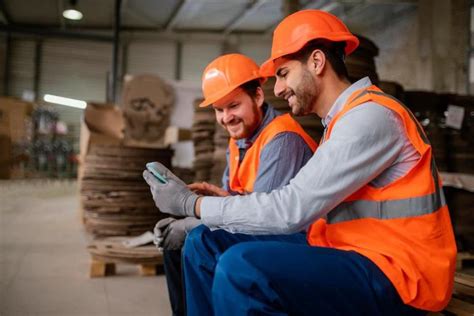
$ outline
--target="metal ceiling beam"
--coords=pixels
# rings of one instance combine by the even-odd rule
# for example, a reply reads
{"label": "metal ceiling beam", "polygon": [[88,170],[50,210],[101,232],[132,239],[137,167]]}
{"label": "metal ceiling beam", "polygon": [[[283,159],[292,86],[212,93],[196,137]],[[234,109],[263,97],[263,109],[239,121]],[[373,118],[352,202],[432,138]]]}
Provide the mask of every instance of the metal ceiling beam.
{"label": "metal ceiling beam", "polygon": [[63,17],[64,7],[63,0],[59,0],[57,1],[58,15],[60,28],[63,30],[67,29],[66,28],[65,18]]}
{"label": "metal ceiling beam", "polygon": [[169,18],[166,22],[163,27],[165,30],[169,31],[176,25],[179,14],[184,7],[186,3],[190,2],[185,0],[180,0],[178,4],[175,8],[171,14]]}
{"label": "metal ceiling beam", "polygon": [[11,24],[12,22],[11,16],[10,15],[6,8],[4,0],[0,0],[0,18],[4,23],[5,24]]}
{"label": "metal ceiling beam", "polygon": [[56,28],[34,27],[26,27],[14,25],[0,25],[0,32],[15,34],[20,34],[33,35],[43,37],[67,38],[71,39],[86,40],[98,41],[111,42],[114,40],[113,36],[108,35],[88,33],[68,30],[70,31],[63,30]]}
{"label": "metal ceiling beam", "polygon": [[223,33],[227,35],[228,34],[229,34],[237,28],[242,22],[242,21],[250,15],[257,11],[267,0],[249,0],[244,10],[235,16],[235,17],[224,29]]}
{"label": "metal ceiling beam", "polygon": [[112,67],[111,89],[108,91],[111,91],[111,95],[109,97],[107,101],[111,101],[115,103],[117,98],[117,84],[119,56],[120,40],[121,17],[122,7],[122,0],[115,0],[115,8],[114,31],[113,54]]}

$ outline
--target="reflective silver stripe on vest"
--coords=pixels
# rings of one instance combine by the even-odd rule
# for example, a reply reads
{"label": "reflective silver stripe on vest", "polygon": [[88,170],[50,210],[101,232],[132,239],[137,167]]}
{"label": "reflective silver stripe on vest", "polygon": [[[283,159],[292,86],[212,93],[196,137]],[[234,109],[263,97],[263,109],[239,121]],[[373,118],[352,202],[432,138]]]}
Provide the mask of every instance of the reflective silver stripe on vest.
{"label": "reflective silver stripe on vest", "polygon": [[446,204],[445,198],[442,190],[426,196],[395,200],[375,201],[363,200],[359,200],[348,202],[343,202],[327,214],[328,223],[332,224],[352,220],[365,218],[386,219],[392,219],[409,217],[429,214],[434,212]]}
{"label": "reflective silver stripe on vest", "polygon": [[[394,200],[375,201],[367,200],[359,200],[341,203],[327,214],[327,223],[332,224],[353,220],[368,218],[373,218],[382,220],[387,219],[391,219],[404,218],[429,214],[434,212],[446,205],[444,194],[440,188],[438,174],[433,155],[431,157],[431,172],[434,180],[435,192],[425,196]],[[408,113],[417,128],[419,135],[426,145],[430,145],[429,141],[424,133],[415,117],[412,113],[405,105],[395,98],[382,92],[365,90],[353,99],[351,103],[355,101],[368,93],[371,93],[386,97],[399,103]]]}

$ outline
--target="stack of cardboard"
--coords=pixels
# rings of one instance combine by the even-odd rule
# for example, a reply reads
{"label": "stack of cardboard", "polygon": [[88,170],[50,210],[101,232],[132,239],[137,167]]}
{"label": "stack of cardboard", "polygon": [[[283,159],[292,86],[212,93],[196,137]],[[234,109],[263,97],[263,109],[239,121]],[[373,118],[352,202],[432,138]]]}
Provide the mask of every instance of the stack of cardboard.
{"label": "stack of cardboard", "polygon": [[216,121],[216,128],[214,136],[214,144],[215,146],[213,156],[213,165],[211,171],[211,177],[209,182],[219,186],[223,185],[222,184],[222,176],[226,166],[227,166],[226,153],[229,141],[229,135],[227,131],[220,125]]}
{"label": "stack of cardboard", "polygon": [[172,150],[165,148],[138,148],[123,145],[123,130],[124,124],[122,112],[117,106],[109,105],[89,104],[85,111],[81,132],[81,163],[79,175],[80,180],[81,200],[84,222],[87,230],[95,236],[116,236],[137,235],[153,228],[154,224],[166,215],[161,214],[154,204],[148,186],[143,180],[142,175],[146,163],[150,161],[158,161],[171,168]]}
{"label": "stack of cardboard", "polygon": [[202,181],[210,181],[211,175],[211,171],[213,163],[214,143],[213,139],[215,131],[215,118],[213,109],[209,107],[200,108],[198,105],[203,100],[197,99],[194,103],[194,107],[195,111],[194,116],[194,120],[191,131],[193,143],[194,145],[195,159],[193,163],[193,167],[195,172],[195,181],[199,182]]}

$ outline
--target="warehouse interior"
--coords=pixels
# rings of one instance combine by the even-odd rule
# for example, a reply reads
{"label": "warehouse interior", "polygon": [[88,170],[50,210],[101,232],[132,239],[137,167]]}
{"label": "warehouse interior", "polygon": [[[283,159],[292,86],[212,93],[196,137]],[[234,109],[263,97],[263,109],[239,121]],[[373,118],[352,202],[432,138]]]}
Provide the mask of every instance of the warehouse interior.
{"label": "warehouse interior", "polygon": [[[453,296],[447,308],[436,315],[474,315],[474,117],[474,2],[470,0],[72,0],[0,0],[0,315],[171,315],[161,252],[152,243],[126,248],[122,242],[152,231],[155,223],[167,216],[157,211],[148,186],[141,176],[148,161],[161,161],[186,183],[206,181],[219,187],[226,164],[226,151],[230,135],[216,123],[214,109],[198,107],[202,100],[201,77],[205,67],[219,55],[240,52],[260,64],[270,57],[273,30],[286,16],[303,9],[319,9],[338,16],[360,40],[360,47],[345,60],[351,82],[367,76],[382,90],[400,100],[411,110],[430,140],[443,183],[457,245],[456,274]],[[316,115],[295,118],[316,142],[322,137],[324,126]],[[273,92],[274,78],[270,78],[263,86],[266,100],[284,114],[291,111],[286,100],[276,97]],[[65,11],[73,8],[81,15],[65,18]]]}

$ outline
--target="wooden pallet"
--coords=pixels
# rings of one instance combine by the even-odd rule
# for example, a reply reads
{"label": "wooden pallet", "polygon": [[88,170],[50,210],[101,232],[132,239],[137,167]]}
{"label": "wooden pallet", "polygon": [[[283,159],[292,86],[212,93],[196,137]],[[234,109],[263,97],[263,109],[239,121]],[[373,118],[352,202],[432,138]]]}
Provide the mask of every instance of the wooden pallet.
{"label": "wooden pallet", "polygon": [[[108,276],[115,275],[116,271],[116,262],[108,262],[97,260],[92,259],[91,261],[89,275],[92,278],[103,277]],[[139,275],[144,276],[154,276],[162,272],[161,265],[157,264],[137,264],[139,271]]]}
{"label": "wooden pallet", "polygon": [[163,261],[162,254],[158,251],[154,245],[149,245],[132,248],[127,248],[121,243],[125,240],[130,239],[126,237],[109,237],[93,241],[87,248],[90,254],[91,254],[90,277],[103,277],[115,274],[117,264],[131,264],[139,267],[139,274],[143,276],[149,276],[156,275],[157,272],[161,272]]}

